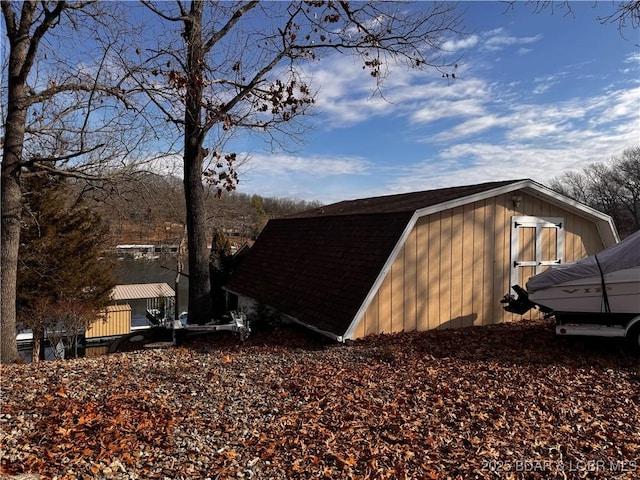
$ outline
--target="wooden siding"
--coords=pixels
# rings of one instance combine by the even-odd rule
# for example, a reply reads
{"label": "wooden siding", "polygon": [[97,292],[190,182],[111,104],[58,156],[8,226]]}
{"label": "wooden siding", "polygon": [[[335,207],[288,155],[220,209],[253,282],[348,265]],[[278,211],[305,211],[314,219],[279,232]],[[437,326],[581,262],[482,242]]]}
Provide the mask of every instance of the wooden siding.
{"label": "wooden siding", "polygon": [[129,334],[131,331],[131,306],[127,304],[115,305],[107,306],[105,310],[105,315],[92,323],[87,329],[85,333],[85,339],[114,336]]}
{"label": "wooden siding", "polygon": [[[440,328],[456,328],[475,325],[484,325],[517,320],[522,317],[504,311],[499,301],[511,288],[511,218],[515,216],[560,217],[564,222],[564,262],[571,262],[598,252],[603,248],[595,223],[538,198],[519,192],[520,202],[516,208],[513,204],[513,192],[419,218],[355,330],[353,339],[372,334]],[[543,258],[552,258],[555,254],[555,233],[544,233]]]}

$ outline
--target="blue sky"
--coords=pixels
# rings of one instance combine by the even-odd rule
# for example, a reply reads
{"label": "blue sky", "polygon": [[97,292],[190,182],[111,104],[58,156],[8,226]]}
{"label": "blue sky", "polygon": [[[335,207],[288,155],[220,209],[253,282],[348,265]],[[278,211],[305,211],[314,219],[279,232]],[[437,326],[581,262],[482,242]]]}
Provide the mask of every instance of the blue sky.
{"label": "blue sky", "polygon": [[640,32],[628,28],[622,37],[615,24],[601,25],[596,17],[613,10],[612,2],[572,2],[574,16],[566,16],[564,9],[533,14],[531,6],[520,3],[511,11],[501,2],[463,2],[465,23],[472,33],[447,45],[452,54],[462,55],[454,81],[443,79],[440,73],[393,69],[384,86],[385,99],[372,95],[372,78],[348,57],[335,55],[313,65],[308,72],[311,85],[318,90],[317,108],[306,124],[311,127],[302,144],[291,142],[285,152],[272,152],[266,144],[238,137],[233,147],[251,158],[241,170],[238,192],[326,202],[506,179],[531,178],[544,184],[566,171],[578,170],[591,163],[605,161],[640,142]]}

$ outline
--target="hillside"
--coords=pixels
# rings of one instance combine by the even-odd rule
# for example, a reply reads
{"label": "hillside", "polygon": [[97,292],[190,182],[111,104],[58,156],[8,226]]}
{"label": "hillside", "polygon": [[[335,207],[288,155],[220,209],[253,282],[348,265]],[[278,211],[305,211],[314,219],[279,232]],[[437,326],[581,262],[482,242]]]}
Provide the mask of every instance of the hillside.
{"label": "hillside", "polygon": [[[109,227],[109,243],[113,246],[120,244],[178,244],[184,233],[185,211],[182,181],[174,177],[163,177],[149,174],[134,177],[127,183],[100,189],[78,190],[77,194],[91,205]],[[255,238],[269,219],[291,214],[319,206],[318,202],[252,195],[236,192],[226,192],[219,198],[211,191],[206,202],[208,222],[207,229],[222,228],[227,235],[248,239]]]}
{"label": "hillside", "polygon": [[270,334],[255,334],[241,347],[231,335],[219,334],[193,339],[178,348],[121,353],[103,357],[27,365],[2,366],[1,426],[2,474],[37,473],[43,478],[190,479],[199,478],[310,479],[314,478],[533,479],[637,479],[640,475],[640,365],[611,342],[599,343],[555,337],[550,323],[538,321],[454,330],[372,337],[349,346],[330,344],[301,331],[284,328]]}

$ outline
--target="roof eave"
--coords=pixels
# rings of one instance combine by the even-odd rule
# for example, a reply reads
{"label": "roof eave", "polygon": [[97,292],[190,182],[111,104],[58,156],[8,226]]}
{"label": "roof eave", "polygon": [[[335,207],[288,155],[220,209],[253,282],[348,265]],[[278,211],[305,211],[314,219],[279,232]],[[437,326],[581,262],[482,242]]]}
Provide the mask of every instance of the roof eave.
{"label": "roof eave", "polygon": [[[332,339],[333,340],[342,343],[347,339],[345,337],[319,328],[304,322],[292,316],[278,310],[274,309],[278,311],[278,313],[287,320],[302,326],[310,330]],[[226,287],[222,287],[225,291],[231,294],[235,295],[239,295],[250,298],[257,301],[257,299],[245,294],[229,289]]]}
{"label": "roof eave", "polygon": [[303,322],[296,318],[281,312],[281,316],[287,320],[302,326],[310,330],[327,337],[335,341],[342,343],[346,340],[346,337],[324,330],[304,322]]}
{"label": "roof eave", "polygon": [[528,181],[529,184],[523,187],[526,192],[534,196],[571,211],[583,217],[587,217],[594,221],[601,239],[605,248],[617,243],[620,241],[618,232],[612,217],[589,206],[572,199],[538,183],[532,181]]}
{"label": "roof eave", "polygon": [[528,179],[515,181],[512,183],[460,198],[430,206],[416,211],[420,217],[465,205],[499,195],[510,193],[514,191],[522,190],[534,196],[571,211],[583,217],[588,217],[596,223],[597,229],[605,247],[611,246],[619,241],[619,236],[613,220],[610,216],[572,199],[532,180]]}

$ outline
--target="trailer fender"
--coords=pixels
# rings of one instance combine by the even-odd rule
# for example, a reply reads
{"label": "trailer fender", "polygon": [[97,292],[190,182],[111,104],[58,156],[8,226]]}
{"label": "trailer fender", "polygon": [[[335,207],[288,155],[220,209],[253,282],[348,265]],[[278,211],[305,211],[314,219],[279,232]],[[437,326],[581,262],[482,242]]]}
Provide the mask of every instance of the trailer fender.
{"label": "trailer fender", "polygon": [[635,327],[635,326],[640,325],[640,315],[638,315],[630,320],[625,327],[627,331],[628,331]]}
{"label": "trailer fender", "polygon": [[636,354],[640,354],[640,315],[631,320],[626,326],[626,333],[625,338],[631,350]]}

